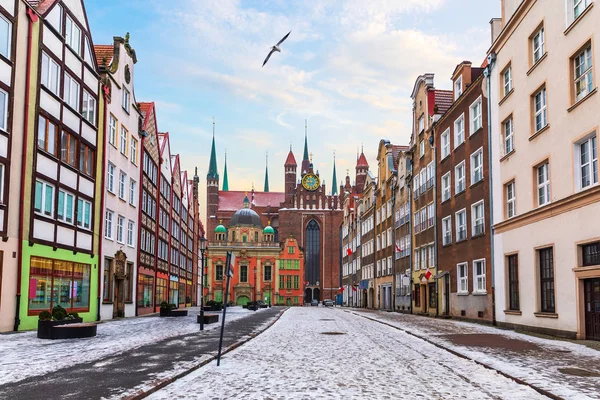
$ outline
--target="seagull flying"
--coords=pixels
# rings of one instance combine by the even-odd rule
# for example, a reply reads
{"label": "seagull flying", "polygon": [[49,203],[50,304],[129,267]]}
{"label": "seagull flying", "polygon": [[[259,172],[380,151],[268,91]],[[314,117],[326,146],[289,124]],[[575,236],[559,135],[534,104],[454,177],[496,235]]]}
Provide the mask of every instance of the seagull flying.
{"label": "seagull flying", "polygon": [[264,66],[268,61],[271,56],[275,51],[280,52],[281,52],[279,45],[285,41],[290,34],[292,32],[290,31],[274,46],[271,49],[271,50],[268,55],[264,61],[262,66],[264,67]]}

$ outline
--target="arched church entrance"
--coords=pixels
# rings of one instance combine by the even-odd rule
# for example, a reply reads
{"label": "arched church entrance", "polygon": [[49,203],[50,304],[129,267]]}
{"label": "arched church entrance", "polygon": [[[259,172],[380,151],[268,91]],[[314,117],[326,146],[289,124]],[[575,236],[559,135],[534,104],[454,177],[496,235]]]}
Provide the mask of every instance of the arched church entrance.
{"label": "arched church entrance", "polygon": [[236,299],[236,304],[239,305],[244,306],[242,305],[247,305],[247,303],[251,300],[246,296],[238,296],[237,301]]}

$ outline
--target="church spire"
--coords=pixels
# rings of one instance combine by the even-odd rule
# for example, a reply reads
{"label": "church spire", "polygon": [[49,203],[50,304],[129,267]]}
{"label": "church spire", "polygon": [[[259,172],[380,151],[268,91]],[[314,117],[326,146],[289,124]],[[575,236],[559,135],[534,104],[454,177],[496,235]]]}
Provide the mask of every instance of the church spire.
{"label": "church spire", "polygon": [[214,116],[213,118],[213,131],[212,146],[210,159],[209,166],[209,170],[207,175],[207,179],[214,179],[218,180],[219,178],[217,166],[216,152],[215,141],[215,127]]}
{"label": "church spire", "polygon": [[266,154],[266,162],[265,177],[264,188],[264,192],[269,192],[268,172],[268,151]]}
{"label": "church spire", "polygon": [[336,166],[335,161],[335,152],[334,150],[333,157],[333,174],[332,191],[332,195],[336,195],[338,194],[337,183]]}
{"label": "church spire", "polygon": [[228,191],[228,183],[227,164],[227,152],[225,149],[225,162],[224,166],[223,183],[223,191]]}
{"label": "church spire", "polygon": [[309,172],[310,168],[311,161],[309,159],[308,145],[307,138],[307,123],[305,118],[305,136],[304,151],[301,169],[301,175],[303,176],[307,173]]}

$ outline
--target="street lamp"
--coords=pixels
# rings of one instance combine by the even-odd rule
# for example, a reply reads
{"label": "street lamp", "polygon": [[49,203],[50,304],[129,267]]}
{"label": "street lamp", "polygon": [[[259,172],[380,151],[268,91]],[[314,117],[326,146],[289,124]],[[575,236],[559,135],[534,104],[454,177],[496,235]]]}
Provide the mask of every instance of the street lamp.
{"label": "street lamp", "polygon": [[256,307],[258,307],[257,302],[257,269],[255,265],[254,270],[254,294],[255,310],[256,312]]}
{"label": "street lamp", "polygon": [[201,288],[200,311],[200,331],[204,330],[204,280],[205,258],[205,254],[207,243],[206,239],[203,234],[199,240],[199,248],[201,255]]}

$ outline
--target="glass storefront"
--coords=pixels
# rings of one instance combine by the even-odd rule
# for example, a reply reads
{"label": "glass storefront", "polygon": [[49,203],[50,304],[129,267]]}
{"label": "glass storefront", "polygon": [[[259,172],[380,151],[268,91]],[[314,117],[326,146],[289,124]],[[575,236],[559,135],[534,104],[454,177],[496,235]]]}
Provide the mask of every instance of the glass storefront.
{"label": "glass storefront", "polygon": [[140,274],[138,277],[138,284],[137,305],[140,307],[152,307],[152,297],[153,293],[154,277],[149,275]]}

